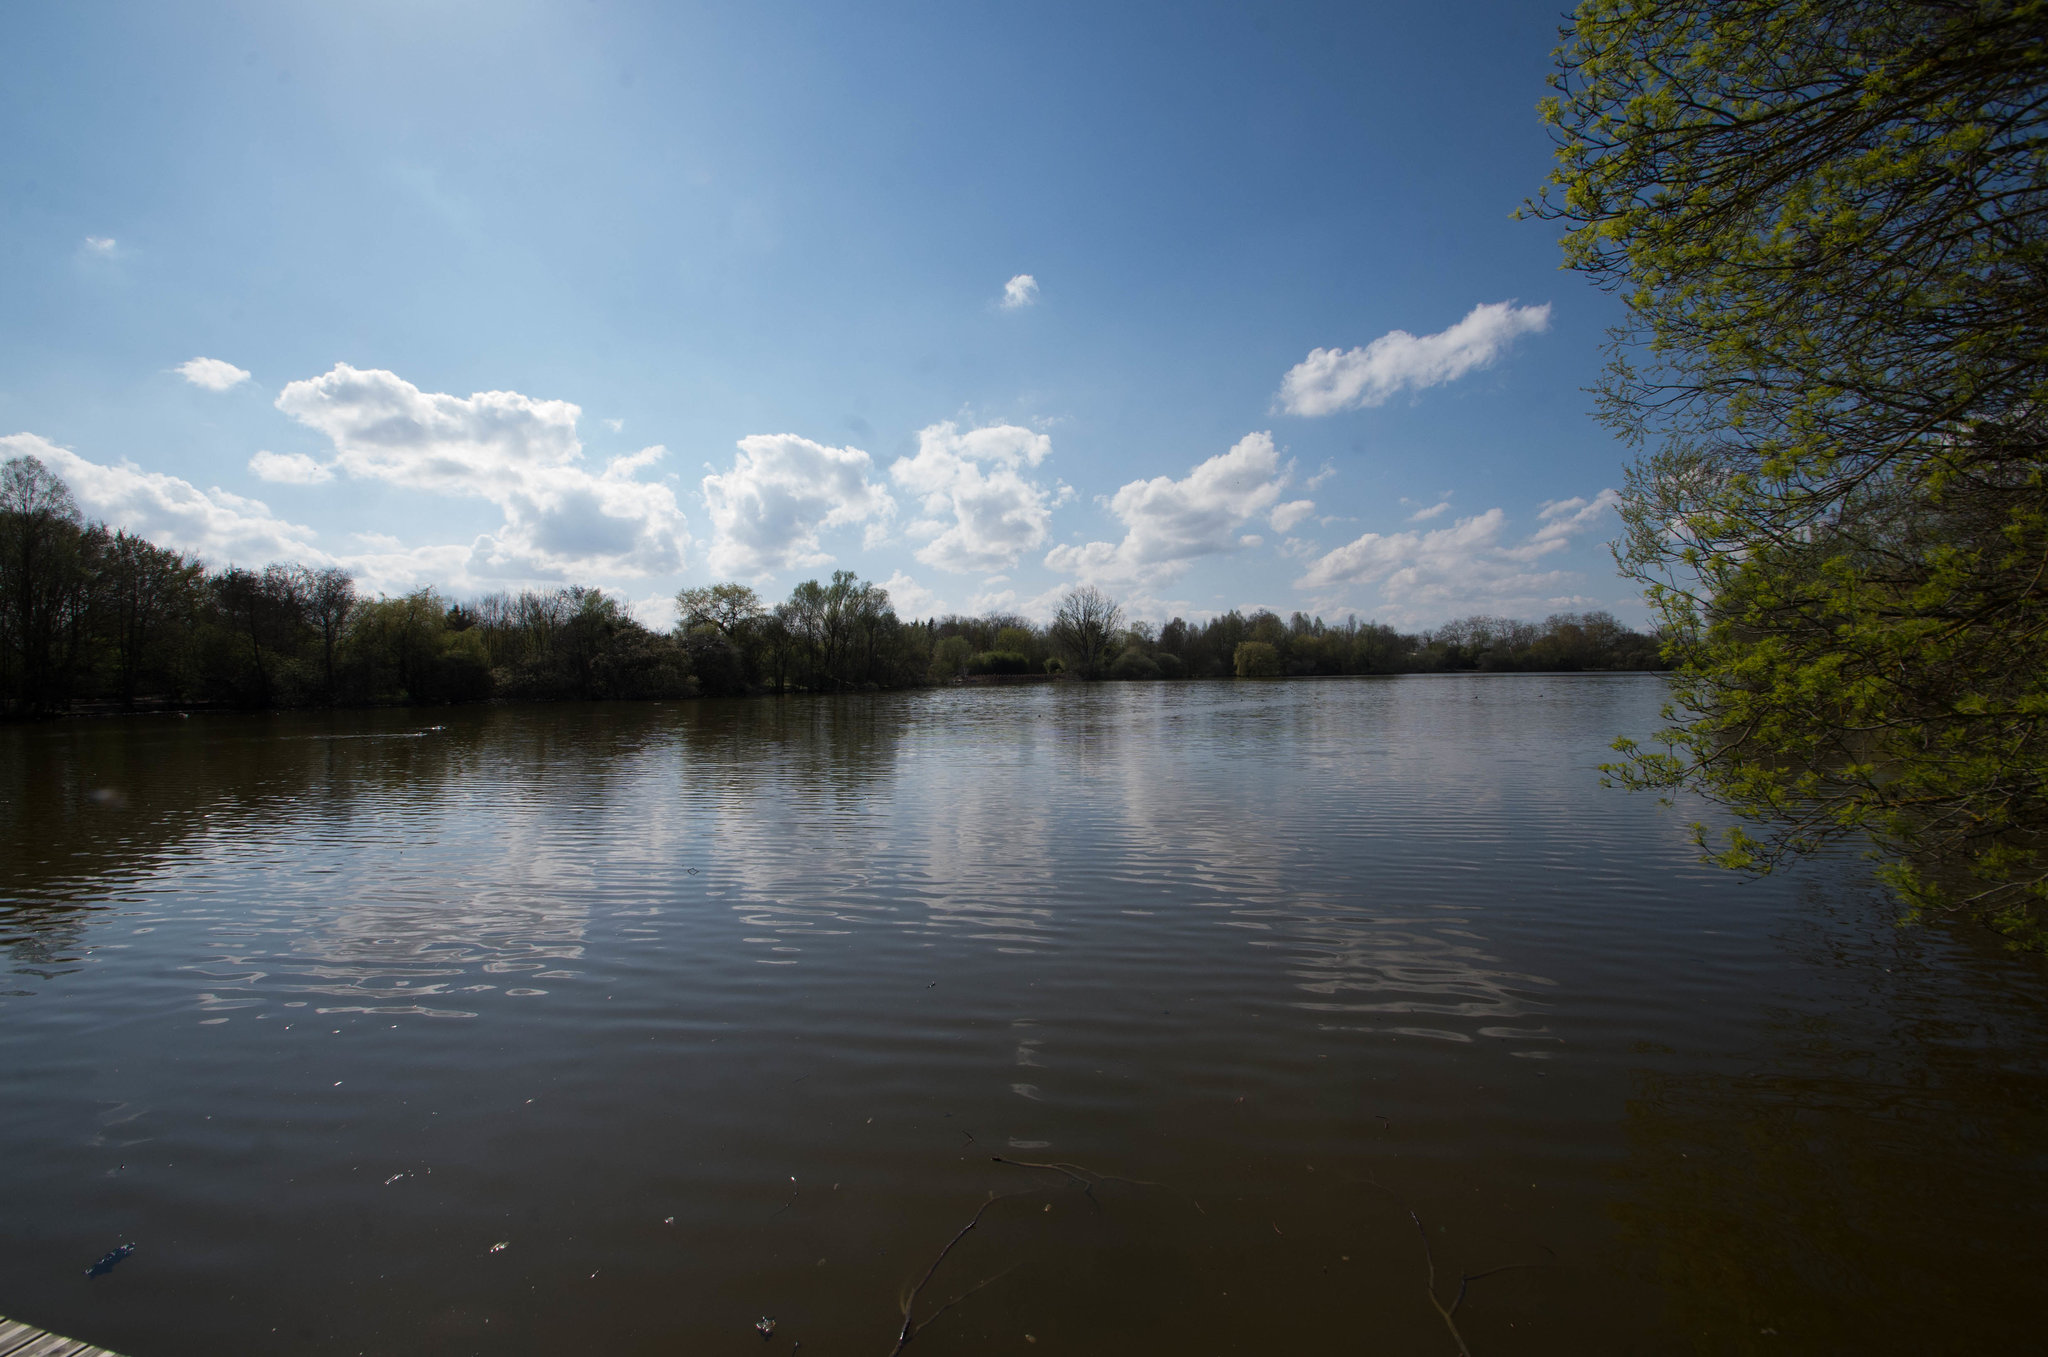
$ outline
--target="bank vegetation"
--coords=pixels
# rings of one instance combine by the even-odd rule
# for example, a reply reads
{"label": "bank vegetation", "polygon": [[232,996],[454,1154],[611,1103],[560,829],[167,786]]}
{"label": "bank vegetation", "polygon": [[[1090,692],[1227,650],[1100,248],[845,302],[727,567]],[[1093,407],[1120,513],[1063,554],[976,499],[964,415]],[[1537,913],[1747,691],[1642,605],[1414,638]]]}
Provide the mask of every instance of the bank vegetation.
{"label": "bank vegetation", "polygon": [[428,587],[395,596],[366,596],[344,569],[285,563],[214,568],[189,555],[84,519],[64,482],[31,456],[0,465],[0,712],[16,717],[173,707],[264,708],[467,702],[489,699],[646,699],[869,690],[1010,677],[1131,680],[1535,669],[1654,668],[1657,642],[1601,613],[1560,615],[1538,624],[1480,616],[1414,635],[1375,623],[1232,611],[1204,622],[1129,623],[1117,602],[1090,586],[1071,591],[1049,625],[1006,614],[902,620],[885,589],[846,570],[800,584],[774,604],[743,583],[724,583],[680,591],[675,627],[661,631],[639,622],[620,599],[597,589],[571,586],[452,599]]}

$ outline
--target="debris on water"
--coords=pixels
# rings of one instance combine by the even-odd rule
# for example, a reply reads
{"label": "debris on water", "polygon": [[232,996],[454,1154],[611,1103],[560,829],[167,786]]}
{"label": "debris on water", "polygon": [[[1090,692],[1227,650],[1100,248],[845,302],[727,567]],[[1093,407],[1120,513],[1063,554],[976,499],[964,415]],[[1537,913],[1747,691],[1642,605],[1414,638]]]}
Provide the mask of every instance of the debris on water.
{"label": "debris on water", "polygon": [[406,1171],[401,1171],[392,1175],[384,1181],[383,1185],[388,1186],[411,1175]]}
{"label": "debris on water", "polygon": [[776,1321],[773,1317],[762,1316],[753,1326],[760,1335],[764,1341],[771,1339],[776,1327]]}
{"label": "debris on water", "polygon": [[116,1265],[135,1251],[136,1246],[131,1243],[121,1245],[102,1256],[87,1269],[86,1275],[89,1279],[103,1276],[111,1272]]}
{"label": "debris on water", "polygon": [[666,1225],[673,1225],[675,1222],[675,1217],[672,1215],[664,1218],[663,1223]]}
{"label": "debris on water", "polygon": [[494,1254],[500,1253],[509,1248],[509,1241],[500,1241],[490,1246],[489,1253]]}

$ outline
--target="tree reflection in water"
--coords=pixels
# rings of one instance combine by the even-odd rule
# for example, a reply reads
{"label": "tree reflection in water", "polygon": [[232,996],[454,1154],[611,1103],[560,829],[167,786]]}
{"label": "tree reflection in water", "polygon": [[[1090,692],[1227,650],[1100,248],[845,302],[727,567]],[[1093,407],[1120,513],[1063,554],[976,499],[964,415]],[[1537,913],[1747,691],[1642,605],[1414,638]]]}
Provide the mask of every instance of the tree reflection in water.
{"label": "tree reflection in water", "polygon": [[[1665,1291],[1675,1331],[1702,1353],[2021,1351],[2040,1341],[2033,1307],[2014,1303],[2039,1287],[2039,1257],[2012,1249],[2012,1240],[2039,1239],[2048,1191],[2048,1073],[2031,1053],[2042,1050],[2042,1017],[2010,973],[2035,964],[2004,955],[1979,938],[1933,933],[1894,934],[1816,921],[1788,941],[1807,982],[1830,981],[1833,993],[1787,1003],[1772,1014],[1741,1067],[1707,1071],[1638,1070],[1627,1110],[1629,1156],[1622,1173],[1624,1201],[1615,1209],[1630,1264]],[[1955,984],[1957,967],[1985,982],[1976,994]],[[1873,973],[1889,981],[1881,993],[1867,989]]]}

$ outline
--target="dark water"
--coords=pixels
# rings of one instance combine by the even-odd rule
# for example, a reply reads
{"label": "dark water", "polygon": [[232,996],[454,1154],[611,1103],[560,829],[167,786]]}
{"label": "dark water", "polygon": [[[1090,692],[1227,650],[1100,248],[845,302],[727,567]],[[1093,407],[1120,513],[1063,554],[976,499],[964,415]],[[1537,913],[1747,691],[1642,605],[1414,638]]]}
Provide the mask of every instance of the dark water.
{"label": "dark water", "polygon": [[[1443,1307],[1471,1281],[1453,1319],[1473,1353],[1924,1353],[2034,1349],[2048,1187],[2048,1008],[2042,968],[1961,933],[1896,932],[1853,861],[1752,884],[1695,866],[1678,811],[1597,784],[1607,741],[1655,724],[1658,679],[1517,677],[950,691],[842,699],[87,722],[0,733],[0,1313],[147,1357],[229,1353],[889,1353],[903,1297],[991,1192],[1002,1193],[923,1287],[917,1317],[978,1286],[913,1341],[913,1353],[1456,1353],[1424,1282],[1432,1261]],[[136,1253],[90,1281],[88,1264],[130,1241]]]}

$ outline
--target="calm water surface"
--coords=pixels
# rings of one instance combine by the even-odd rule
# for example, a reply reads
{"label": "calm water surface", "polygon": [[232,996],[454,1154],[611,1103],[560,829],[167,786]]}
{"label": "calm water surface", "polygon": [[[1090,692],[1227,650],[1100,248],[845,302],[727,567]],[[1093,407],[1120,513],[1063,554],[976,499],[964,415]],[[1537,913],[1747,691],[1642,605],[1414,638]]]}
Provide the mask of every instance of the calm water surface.
{"label": "calm water surface", "polygon": [[[1614,735],[1652,729],[1662,685],[1652,677],[1511,677],[957,690],[835,699],[75,722],[0,735],[0,1312],[144,1357],[231,1353],[889,1353],[903,1296],[992,1192],[1000,1195],[917,1296],[918,1317],[979,1286],[914,1339],[913,1353],[1456,1353],[1425,1280],[1445,1307],[1476,1272],[1454,1319],[1472,1353],[2021,1351],[2035,1347],[2048,1185],[2048,1032],[2042,967],[1962,934],[1896,931],[1853,861],[1751,883],[1696,866],[1685,833],[1696,811],[1601,788],[1595,768]],[[95,1281],[85,1266],[128,1241],[135,1254]]]}

